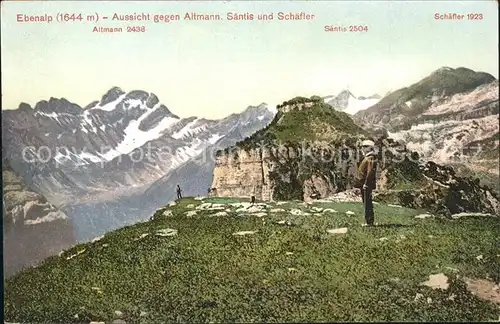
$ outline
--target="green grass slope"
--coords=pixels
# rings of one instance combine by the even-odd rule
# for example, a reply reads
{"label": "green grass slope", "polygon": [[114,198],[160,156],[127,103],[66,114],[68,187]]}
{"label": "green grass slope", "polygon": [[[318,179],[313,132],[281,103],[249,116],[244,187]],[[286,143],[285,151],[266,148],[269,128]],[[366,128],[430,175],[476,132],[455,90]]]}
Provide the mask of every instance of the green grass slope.
{"label": "green grass slope", "polygon": [[[480,321],[497,320],[500,315],[500,306],[473,295],[466,289],[465,278],[489,278],[498,283],[500,279],[500,219],[496,217],[469,217],[453,220],[437,218],[415,218],[417,211],[398,207],[375,205],[377,227],[363,228],[362,205],[357,203],[316,202],[312,205],[293,202],[266,205],[262,211],[253,211],[230,204],[240,201],[232,198],[212,200],[220,210],[197,210],[204,201],[187,198],[175,205],[158,211],[152,220],[108,233],[100,241],[78,245],[58,256],[52,257],[37,268],[29,268],[5,282],[5,321],[87,323],[91,321],[111,321],[119,316],[128,323],[211,322],[386,321]],[[433,289],[421,285],[431,274],[444,273],[449,277],[447,290]],[[326,230],[345,227],[349,230],[343,234],[330,234]],[[256,231],[252,234],[239,236],[233,234],[240,231]],[[161,232],[175,236],[160,236]]]}
{"label": "green grass slope", "polygon": [[366,135],[365,131],[354,123],[354,122],[348,114],[333,109],[318,96],[314,96],[310,99],[303,97],[297,97],[278,105],[278,109],[287,105],[293,105],[308,102],[313,102],[313,106],[309,108],[305,108],[301,110],[294,110],[284,113],[279,110],[273,121],[266,127],[258,131],[244,140],[237,143],[236,147],[247,149],[255,148],[260,144],[299,143],[303,141],[310,142],[320,141],[329,142],[339,142],[344,139],[352,141],[356,137],[360,135]]}

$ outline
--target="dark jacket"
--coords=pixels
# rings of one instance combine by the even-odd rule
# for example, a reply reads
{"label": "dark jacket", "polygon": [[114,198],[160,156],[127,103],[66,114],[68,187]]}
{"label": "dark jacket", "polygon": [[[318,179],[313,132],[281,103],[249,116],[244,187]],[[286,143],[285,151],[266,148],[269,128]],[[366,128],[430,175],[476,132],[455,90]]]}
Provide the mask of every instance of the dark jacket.
{"label": "dark jacket", "polygon": [[354,188],[362,188],[365,183],[371,190],[376,189],[376,179],[377,161],[375,152],[370,152],[364,157],[362,161],[359,165],[356,175],[355,183]]}

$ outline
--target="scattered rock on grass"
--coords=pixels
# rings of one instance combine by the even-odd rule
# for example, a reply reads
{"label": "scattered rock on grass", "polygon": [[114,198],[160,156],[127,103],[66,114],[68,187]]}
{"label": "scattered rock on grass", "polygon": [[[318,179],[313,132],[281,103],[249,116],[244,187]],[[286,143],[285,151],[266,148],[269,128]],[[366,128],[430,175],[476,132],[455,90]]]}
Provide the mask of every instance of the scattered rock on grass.
{"label": "scattered rock on grass", "polygon": [[262,217],[267,216],[267,213],[263,212],[258,213],[254,214],[254,216],[261,218]]}
{"label": "scattered rock on grass", "polygon": [[495,215],[484,213],[459,213],[457,214],[453,214],[451,217],[454,219],[458,219],[464,217],[494,217]]}
{"label": "scattered rock on grass", "polygon": [[274,208],[276,209],[271,209],[270,212],[273,213],[284,212],[287,210],[280,208]]}
{"label": "scattered rock on grass", "polygon": [[351,211],[347,211],[346,214],[349,215],[355,215],[355,213]]}
{"label": "scattered rock on grass", "polygon": [[229,214],[225,211],[220,211],[222,212],[218,212],[211,215],[212,216],[217,217],[226,216]]}
{"label": "scattered rock on grass", "polygon": [[481,299],[495,303],[500,304],[500,286],[489,280],[483,279],[466,279],[467,289],[476,296]]}
{"label": "scattered rock on grass", "polygon": [[336,210],[329,208],[324,209],[322,212],[325,213],[337,213],[337,212]]}
{"label": "scattered rock on grass", "polygon": [[386,206],[398,208],[402,208],[402,206],[400,205],[393,204],[389,204]]}
{"label": "scattered rock on grass", "polygon": [[484,256],[483,258],[483,255],[478,255],[476,258],[478,261],[483,260]]}
{"label": "scattered rock on grass", "polygon": [[310,214],[299,209],[294,209],[290,210],[290,213],[295,216],[305,216],[310,215]]}
{"label": "scattered rock on grass", "polygon": [[201,203],[203,204],[198,205],[195,209],[200,210],[224,210],[225,208],[223,204]]}
{"label": "scattered rock on grass", "polygon": [[168,217],[173,216],[173,214],[171,210],[167,210],[163,212],[163,216]]}
{"label": "scattered rock on grass", "polygon": [[333,234],[343,234],[347,233],[348,229],[349,228],[335,228],[337,229],[333,229],[327,230],[328,233]]}
{"label": "scattered rock on grass", "polygon": [[427,214],[421,214],[414,217],[418,219],[432,218],[434,216],[430,214],[425,213]]}
{"label": "scattered rock on grass", "polygon": [[195,210],[191,211],[189,211],[185,213],[186,217],[192,217],[196,215],[197,213],[197,211]]}
{"label": "scattered rock on grass", "polygon": [[186,206],[186,208],[191,209],[195,208],[195,205],[194,204],[190,204]]}
{"label": "scattered rock on grass", "polygon": [[178,231],[174,229],[166,228],[168,229],[162,229],[157,231],[156,235],[164,237],[173,236],[177,235]]}
{"label": "scattered rock on grass", "polygon": [[124,314],[120,311],[118,310],[114,312],[115,316],[118,317],[124,316],[122,315]]}
{"label": "scattered rock on grass", "polygon": [[438,273],[440,274],[431,275],[429,276],[429,280],[426,281],[421,284],[424,285],[433,289],[442,289],[446,290],[449,286],[448,281],[448,277],[442,273]]}
{"label": "scattered rock on grass", "polygon": [[238,236],[251,235],[256,233],[258,231],[241,231],[233,233],[233,235]]}
{"label": "scattered rock on grass", "polygon": [[144,238],[148,236],[150,234],[148,233],[143,233],[145,234],[142,234],[137,238],[133,240],[136,241]]}
{"label": "scattered rock on grass", "polygon": [[387,237],[383,237],[378,239],[380,240],[378,241],[385,241],[389,239]]}
{"label": "scattered rock on grass", "polygon": [[414,299],[414,301],[418,301],[420,299],[424,297],[423,294],[419,293],[417,293]]}
{"label": "scattered rock on grass", "polygon": [[242,207],[236,210],[236,212],[241,212],[256,213],[264,211],[266,209],[267,205],[252,205],[254,206]]}

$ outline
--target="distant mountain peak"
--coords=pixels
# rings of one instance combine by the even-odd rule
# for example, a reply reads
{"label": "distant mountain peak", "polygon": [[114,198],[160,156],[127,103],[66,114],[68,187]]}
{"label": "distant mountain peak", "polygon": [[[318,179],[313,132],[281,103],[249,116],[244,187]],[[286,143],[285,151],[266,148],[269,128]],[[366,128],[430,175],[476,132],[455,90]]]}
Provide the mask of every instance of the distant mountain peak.
{"label": "distant mountain peak", "polygon": [[125,94],[125,92],[119,87],[115,86],[108,90],[105,95],[103,95],[99,104],[102,106],[113,101],[117,100],[120,96]]}
{"label": "distant mountain peak", "polygon": [[360,112],[356,116],[364,122],[372,124],[381,124],[388,125],[392,130],[406,128],[413,122],[423,117],[430,108],[444,103],[452,96],[460,94],[464,95],[473,91],[496,80],[492,75],[484,72],[478,72],[464,67],[452,68],[444,66],[438,69],[428,75],[419,81],[409,86],[390,92],[375,105],[366,110]]}
{"label": "distant mountain peak", "polygon": [[361,110],[367,109],[378,102],[381,97],[377,94],[373,95],[369,97],[358,97],[354,96],[352,92],[347,89],[343,89],[345,90],[340,91],[337,96],[327,96],[323,98],[327,104],[331,106],[335,109],[343,111],[349,114],[354,114]]}
{"label": "distant mountain peak", "polygon": [[341,97],[340,96],[348,98],[348,97],[352,97],[351,96],[356,98],[352,93],[350,90],[346,89],[342,90],[342,91],[338,93],[337,97]]}

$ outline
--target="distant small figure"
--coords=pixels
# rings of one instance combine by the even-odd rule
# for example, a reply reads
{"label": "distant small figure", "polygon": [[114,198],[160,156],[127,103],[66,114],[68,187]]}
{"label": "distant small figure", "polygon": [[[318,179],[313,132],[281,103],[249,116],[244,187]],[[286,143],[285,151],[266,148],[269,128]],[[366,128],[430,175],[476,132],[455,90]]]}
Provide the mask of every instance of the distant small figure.
{"label": "distant small figure", "polygon": [[177,199],[182,199],[182,190],[179,185],[178,183],[176,190],[177,192]]}
{"label": "distant small figure", "polygon": [[255,196],[251,196],[251,205],[255,204],[256,200]]}
{"label": "distant small figure", "polygon": [[208,188],[207,193],[207,194],[210,198],[212,192],[212,188]]}

